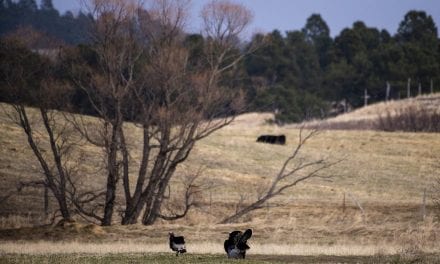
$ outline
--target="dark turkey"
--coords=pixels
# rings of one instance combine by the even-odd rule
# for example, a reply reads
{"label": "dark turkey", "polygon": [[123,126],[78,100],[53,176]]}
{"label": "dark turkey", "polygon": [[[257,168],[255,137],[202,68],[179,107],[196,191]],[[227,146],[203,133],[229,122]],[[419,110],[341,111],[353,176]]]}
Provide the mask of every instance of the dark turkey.
{"label": "dark turkey", "polygon": [[183,236],[174,236],[174,234],[175,233],[171,232],[169,234],[169,245],[172,250],[176,252],[176,256],[180,255],[179,254],[179,253],[182,254],[186,252],[186,250],[184,238]]}
{"label": "dark turkey", "polygon": [[228,256],[228,258],[240,259],[244,259],[246,254],[246,250],[250,249],[250,248],[247,244],[247,240],[251,238],[252,234],[252,230],[251,229],[247,229],[244,233],[240,231],[234,231],[229,234],[229,238],[224,242],[224,248]]}

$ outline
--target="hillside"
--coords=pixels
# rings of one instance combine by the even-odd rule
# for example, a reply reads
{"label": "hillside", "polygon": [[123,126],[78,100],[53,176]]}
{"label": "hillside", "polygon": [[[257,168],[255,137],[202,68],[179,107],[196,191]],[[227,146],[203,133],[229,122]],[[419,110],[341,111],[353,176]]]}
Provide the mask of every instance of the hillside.
{"label": "hillside", "polygon": [[[214,188],[204,191],[201,205],[190,212],[186,218],[172,222],[162,222],[150,228],[138,225],[126,227],[118,225],[93,232],[84,224],[58,229],[45,228],[13,230],[9,228],[30,227],[44,223],[42,190],[33,188],[25,189],[0,204],[0,240],[31,240],[60,239],[78,241],[119,241],[123,240],[146,243],[157,243],[163,241],[169,229],[184,233],[190,241],[202,243],[213,237],[212,242],[220,244],[231,229],[253,227],[255,235],[251,241],[257,246],[266,243],[288,245],[309,245],[310,252],[322,252],[316,248],[332,246],[339,248],[340,252],[360,245],[369,252],[394,252],[408,246],[415,246],[429,252],[438,250],[440,226],[434,220],[434,213],[430,198],[433,193],[431,188],[438,177],[440,154],[440,133],[390,133],[371,131],[324,130],[306,145],[300,158],[308,161],[323,158],[330,160],[343,160],[339,164],[324,171],[320,176],[331,176],[330,180],[317,178],[300,184],[269,203],[267,207],[241,219],[240,223],[228,225],[212,225],[234,211],[241,198],[244,203],[249,203],[259,194],[259,190],[273,178],[286,158],[296,146],[298,129],[288,126],[281,127],[267,124],[266,120],[271,118],[270,114],[250,113],[237,118],[235,122],[198,143],[186,163],[179,167],[170,189],[177,188],[186,174],[193,173],[199,168],[203,169],[203,181],[211,183]],[[2,104],[0,119],[0,193],[6,194],[14,190],[19,181],[40,179],[39,169],[35,159],[30,151],[22,131],[9,121],[4,112],[10,107]],[[95,167],[99,160],[100,150],[88,145],[82,145],[81,150],[86,154],[84,175],[88,183],[98,188],[105,183],[105,176]],[[287,144],[283,146],[257,143],[256,138],[262,134],[286,134]],[[349,113],[352,119],[366,119],[375,115],[379,105]],[[138,147],[140,132],[136,127],[128,124],[133,148]],[[421,204],[425,189],[428,195],[425,220],[421,214]],[[132,158],[135,162],[140,156],[136,154]],[[380,107],[391,107],[390,102]]]}
{"label": "hillside", "polygon": [[435,113],[440,114],[440,93],[435,93],[435,94],[419,96],[407,99],[398,100],[394,100],[387,102],[382,102],[373,104],[359,108],[351,112],[341,114],[335,117],[329,118],[322,121],[313,121],[304,123],[305,126],[312,127],[318,127],[326,129],[368,129],[375,130],[379,121],[380,116],[384,117],[389,114],[393,116],[407,109],[414,109],[420,111],[425,111],[428,113]]}

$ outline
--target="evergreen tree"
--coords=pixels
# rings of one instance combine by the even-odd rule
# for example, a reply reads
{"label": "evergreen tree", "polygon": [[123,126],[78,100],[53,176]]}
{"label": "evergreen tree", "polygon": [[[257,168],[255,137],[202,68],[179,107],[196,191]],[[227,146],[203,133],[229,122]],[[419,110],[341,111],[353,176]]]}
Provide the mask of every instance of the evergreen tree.
{"label": "evergreen tree", "polygon": [[398,40],[405,42],[416,42],[427,41],[431,42],[437,39],[437,28],[431,16],[426,14],[427,13],[423,11],[419,11],[411,10],[404,16],[404,20],[400,22],[399,27],[397,31],[397,36]]}
{"label": "evergreen tree", "polygon": [[305,35],[307,41],[311,43],[315,48],[319,58],[320,65],[323,70],[326,68],[329,63],[330,59],[330,55],[329,53],[331,48],[332,42],[330,35],[330,30],[326,22],[322,18],[319,14],[312,14],[307,20],[306,24],[302,30]]}
{"label": "evergreen tree", "polygon": [[[424,11],[420,11],[410,10],[404,17],[403,21],[400,22],[396,37],[397,40],[403,50],[405,58],[405,65],[402,69],[407,76],[406,78],[410,78],[416,82],[421,84],[423,87],[429,87],[431,79],[438,81],[440,70],[438,38],[437,28],[431,16],[427,15]],[[425,93],[429,88],[425,88]]]}
{"label": "evergreen tree", "polygon": [[18,3],[18,7],[23,10],[27,11],[36,12],[38,8],[35,0],[20,0]]}
{"label": "evergreen tree", "polygon": [[53,10],[55,9],[53,5],[52,0],[42,0],[40,7],[41,10]]}

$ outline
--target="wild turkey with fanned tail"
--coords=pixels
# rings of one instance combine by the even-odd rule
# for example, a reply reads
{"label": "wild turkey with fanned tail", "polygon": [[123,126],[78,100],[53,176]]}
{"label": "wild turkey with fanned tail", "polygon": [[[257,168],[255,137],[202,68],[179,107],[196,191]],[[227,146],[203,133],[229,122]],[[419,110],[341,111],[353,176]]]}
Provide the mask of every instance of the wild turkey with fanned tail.
{"label": "wild turkey with fanned tail", "polygon": [[228,256],[228,258],[240,259],[244,259],[246,254],[246,250],[250,249],[250,248],[247,244],[247,240],[251,238],[252,234],[252,230],[251,229],[247,229],[244,233],[240,231],[234,231],[229,234],[229,238],[224,242],[224,248]]}
{"label": "wild turkey with fanned tail", "polygon": [[179,254],[179,253],[182,254],[186,252],[185,241],[183,236],[174,236],[174,234],[175,233],[171,232],[169,234],[169,245],[172,250],[176,252],[176,256],[180,255]]}

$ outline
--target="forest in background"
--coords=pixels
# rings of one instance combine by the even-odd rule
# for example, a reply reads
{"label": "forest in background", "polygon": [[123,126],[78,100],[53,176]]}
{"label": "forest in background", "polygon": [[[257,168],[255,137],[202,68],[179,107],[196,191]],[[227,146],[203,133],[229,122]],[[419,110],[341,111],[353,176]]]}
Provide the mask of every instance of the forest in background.
{"label": "forest in background", "polygon": [[[349,106],[356,108],[365,105],[365,93],[369,103],[401,98],[439,91],[440,75],[440,42],[437,28],[431,16],[424,11],[410,10],[403,18],[399,25],[397,32],[393,35],[386,30],[369,27],[361,21],[356,21],[333,38],[325,21],[319,14],[311,14],[302,29],[282,32],[276,29],[269,33],[255,35],[249,42],[242,42],[234,52],[239,53],[256,43],[265,43],[261,47],[249,55],[224,77],[225,85],[243,90],[246,95],[247,106],[245,111],[274,111],[278,123],[296,122],[312,118],[323,118],[332,114],[332,103],[344,101]],[[21,28],[29,26],[68,45],[81,47],[86,56],[92,58],[94,54],[87,54],[89,45],[94,45],[87,32],[93,18],[90,14],[68,12],[61,14],[54,7],[51,0],[43,0],[39,6],[35,0],[0,0],[0,35],[5,36]],[[192,50],[191,55],[195,61],[207,41],[201,34],[187,34],[185,42]],[[71,103],[76,106],[78,112],[93,114],[92,108],[88,105],[84,94],[79,89],[71,99]],[[10,101],[5,90],[0,87],[0,101]],[[55,48],[41,43],[33,49],[39,50]],[[58,78],[68,78],[60,72]],[[387,96],[387,82],[389,88]]]}
{"label": "forest in background", "polygon": [[31,26],[37,30],[44,32],[56,38],[64,41],[65,43],[73,45],[91,42],[87,33],[87,29],[90,24],[91,15],[80,12],[76,15],[70,11],[68,11],[62,14],[55,8],[51,0],[42,0],[40,5],[38,6],[36,0],[21,0],[17,1],[7,0],[0,0],[0,35],[4,35],[16,29],[21,26]]}

